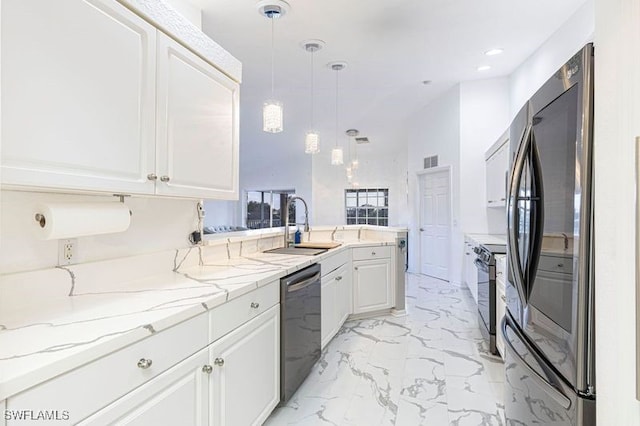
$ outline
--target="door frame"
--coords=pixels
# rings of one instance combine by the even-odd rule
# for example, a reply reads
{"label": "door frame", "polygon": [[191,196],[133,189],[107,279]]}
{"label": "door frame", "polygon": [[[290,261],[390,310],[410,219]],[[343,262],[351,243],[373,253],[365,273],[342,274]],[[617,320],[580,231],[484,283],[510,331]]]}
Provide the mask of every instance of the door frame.
{"label": "door frame", "polygon": [[416,174],[418,181],[417,189],[418,193],[417,196],[419,200],[418,207],[418,222],[416,230],[418,235],[419,265],[419,273],[423,275],[422,268],[422,248],[420,230],[422,218],[423,204],[422,196],[423,184],[423,178],[427,175],[445,172],[447,173],[447,177],[449,196],[449,224],[450,232],[448,254],[449,261],[448,276],[448,281],[453,283],[452,276],[452,262],[453,258],[452,254],[453,240],[453,199],[452,176],[452,169],[451,165],[444,165],[418,171]]}

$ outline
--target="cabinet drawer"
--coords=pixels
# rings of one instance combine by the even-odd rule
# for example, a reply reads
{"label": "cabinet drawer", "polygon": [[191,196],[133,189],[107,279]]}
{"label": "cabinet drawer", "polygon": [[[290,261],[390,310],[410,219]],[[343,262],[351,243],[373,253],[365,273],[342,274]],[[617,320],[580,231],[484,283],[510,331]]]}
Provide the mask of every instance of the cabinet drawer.
{"label": "cabinet drawer", "polygon": [[390,247],[386,246],[373,246],[371,247],[358,247],[353,249],[352,255],[354,261],[361,260],[371,260],[381,258],[391,258],[391,251]]}
{"label": "cabinet drawer", "polygon": [[328,274],[322,277],[322,282],[334,280],[340,281],[347,278],[347,274],[350,269],[350,265],[344,264],[338,268],[334,270]]}
{"label": "cabinet drawer", "polygon": [[264,286],[213,309],[209,315],[209,341],[212,342],[279,303],[280,295],[280,281],[276,280]]}
{"label": "cabinet drawer", "polygon": [[558,273],[571,274],[573,271],[573,261],[572,257],[568,256],[551,256],[542,254],[540,257],[539,262],[539,269],[543,271],[554,272]]}
{"label": "cabinet drawer", "polygon": [[[199,350],[207,346],[207,314],[202,314],[127,347],[14,396],[7,400],[7,409],[14,410],[47,408],[69,411],[69,423],[74,424],[102,408],[158,375]],[[138,367],[140,359],[151,360],[151,365],[146,368]]]}
{"label": "cabinet drawer", "polygon": [[326,258],[321,261],[321,272],[323,277],[330,273],[334,271],[351,260],[351,250],[345,249]]}

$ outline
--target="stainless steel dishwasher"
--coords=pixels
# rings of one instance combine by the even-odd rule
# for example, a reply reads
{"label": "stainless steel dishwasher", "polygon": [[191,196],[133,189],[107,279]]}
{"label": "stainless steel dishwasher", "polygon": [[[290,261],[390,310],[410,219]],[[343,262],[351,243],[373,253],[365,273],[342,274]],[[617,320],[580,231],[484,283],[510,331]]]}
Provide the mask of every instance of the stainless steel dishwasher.
{"label": "stainless steel dishwasher", "polygon": [[314,264],[281,279],[281,299],[281,373],[281,404],[288,401],[308,375],[316,361],[320,358],[321,348],[321,268],[319,264]]}

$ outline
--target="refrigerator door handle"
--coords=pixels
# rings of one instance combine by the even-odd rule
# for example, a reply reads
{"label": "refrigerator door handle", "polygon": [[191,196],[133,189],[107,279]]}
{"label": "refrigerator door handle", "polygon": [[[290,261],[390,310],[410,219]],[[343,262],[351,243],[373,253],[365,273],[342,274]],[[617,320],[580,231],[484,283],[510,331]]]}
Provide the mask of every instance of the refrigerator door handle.
{"label": "refrigerator door handle", "polygon": [[532,125],[528,124],[514,163],[514,167],[509,186],[507,215],[508,229],[507,239],[510,264],[514,270],[513,276],[520,299],[523,306],[527,306],[527,296],[524,285],[524,276],[521,265],[517,238],[518,240],[517,230],[518,222],[516,213],[518,198],[518,189],[526,158],[527,151],[531,140]]}
{"label": "refrigerator door handle", "polygon": [[[514,324],[507,313],[503,318],[501,323],[501,327],[504,341],[508,348],[518,360],[520,364],[531,376],[538,384],[543,389],[560,405],[567,410],[571,407],[571,401],[559,388],[552,380],[548,380],[530,366],[522,357],[515,348],[511,342],[507,334],[507,326],[511,329],[518,338],[527,348],[529,352],[538,363],[542,369],[546,370],[544,366],[544,361],[535,351],[535,349],[529,347],[524,337]],[[550,371],[546,375],[551,376]]]}

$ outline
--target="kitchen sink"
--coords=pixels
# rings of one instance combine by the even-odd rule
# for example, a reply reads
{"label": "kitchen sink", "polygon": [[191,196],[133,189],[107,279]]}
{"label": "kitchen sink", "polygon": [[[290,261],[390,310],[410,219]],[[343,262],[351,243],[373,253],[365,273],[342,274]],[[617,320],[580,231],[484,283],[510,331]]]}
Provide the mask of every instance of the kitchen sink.
{"label": "kitchen sink", "polygon": [[326,252],[329,248],[310,248],[291,246],[293,247],[283,247],[264,251],[264,253],[282,254],[301,255],[314,256]]}

